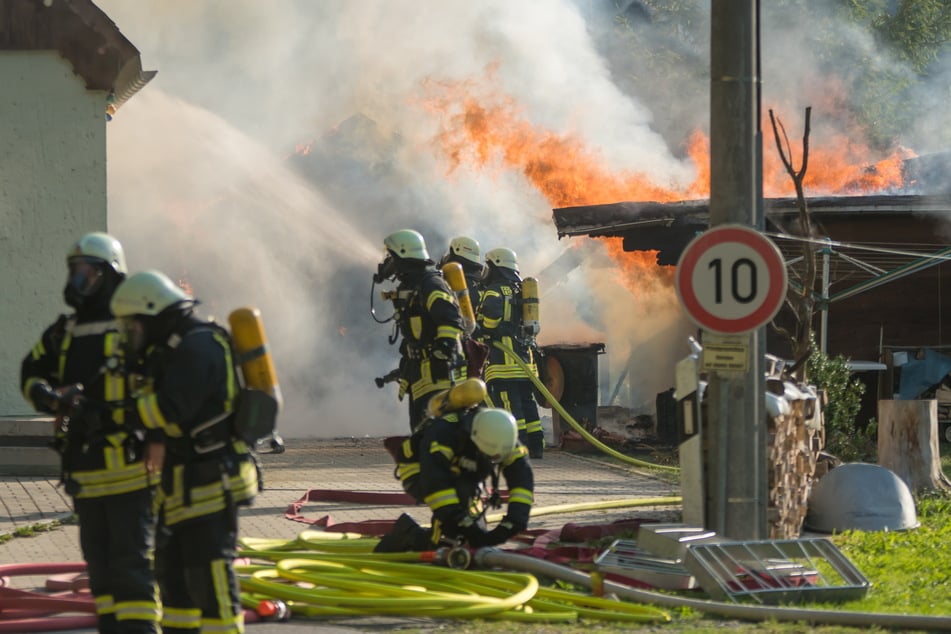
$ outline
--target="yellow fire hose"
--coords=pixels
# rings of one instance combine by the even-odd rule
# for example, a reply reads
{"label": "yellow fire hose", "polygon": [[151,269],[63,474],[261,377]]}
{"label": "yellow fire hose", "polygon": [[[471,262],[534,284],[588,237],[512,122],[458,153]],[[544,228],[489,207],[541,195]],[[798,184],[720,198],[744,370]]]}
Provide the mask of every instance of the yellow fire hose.
{"label": "yellow fire hose", "polygon": [[[295,615],[310,617],[342,617],[372,614],[458,619],[477,618],[513,620],[523,622],[571,622],[581,618],[623,622],[660,623],[671,621],[668,614],[653,607],[540,586],[533,574],[463,570],[440,566],[422,565],[420,553],[373,553],[377,540],[354,533],[329,533],[307,529],[292,540],[241,538],[242,555],[260,563],[236,566],[242,591],[242,603],[251,609],[267,598],[285,601]],[[606,446],[581,427],[519,357],[498,341],[495,346],[511,355],[529,375],[534,384],[570,425],[596,448],[628,464],[661,471],[676,472],[680,469],[638,460]],[[533,516],[627,507],[681,504],[681,497],[657,497],[559,505],[532,508]],[[486,521],[499,521],[503,513],[488,515]]]}
{"label": "yellow fire hose", "polygon": [[540,379],[532,372],[530,367],[509,347],[496,340],[493,345],[510,356],[526,373],[534,385],[545,397],[552,406],[571,427],[595,447],[603,452],[624,462],[637,466],[658,471],[671,472],[680,472],[679,467],[661,465],[640,460],[617,451],[602,443],[579,424],[575,420],[554,397]]}
{"label": "yellow fire hose", "polygon": [[[243,550],[240,555],[271,564],[236,565],[242,590],[242,604],[254,608],[263,600],[278,599],[287,603],[294,615],[309,617],[342,617],[372,614],[457,619],[483,618],[538,622],[570,622],[580,618],[639,623],[669,622],[669,615],[656,608],[590,596],[569,591],[541,588],[535,576],[524,573],[475,571],[420,564],[423,559],[420,553],[375,553],[333,552],[350,540],[365,547],[375,539],[320,539],[309,533],[279,545],[276,540],[266,540],[278,548],[267,550]],[[287,551],[305,544],[313,550]]]}

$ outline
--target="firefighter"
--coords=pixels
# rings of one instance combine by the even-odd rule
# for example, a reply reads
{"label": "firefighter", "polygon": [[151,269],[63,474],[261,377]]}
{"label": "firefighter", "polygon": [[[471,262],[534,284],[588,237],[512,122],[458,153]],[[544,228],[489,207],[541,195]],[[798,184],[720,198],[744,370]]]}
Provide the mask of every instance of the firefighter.
{"label": "firefighter", "polygon": [[166,276],[158,271],[144,271],[131,276],[119,286],[112,300],[112,310],[121,323],[127,356],[139,360],[135,370],[141,373],[130,411],[150,432],[165,435],[166,452],[162,474],[155,565],[163,605],[162,624],[164,633],[243,632],[244,625],[238,585],[233,565],[237,543],[238,505],[250,505],[259,487],[257,464],[246,443],[236,438],[232,425],[239,381],[229,333],[219,325],[192,315],[196,301]]}
{"label": "firefighter", "polygon": [[[479,406],[460,412],[452,412],[426,421],[414,435],[404,441],[397,457],[397,474],[405,491],[430,508],[433,519],[429,530],[422,528],[407,514],[401,515],[390,532],[381,539],[375,550],[379,552],[390,552],[431,550],[442,545],[465,545],[476,548],[504,543],[526,528],[533,503],[534,480],[526,449],[519,443],[516,423],[512,414],[503,409]],[[507,513],[494,528],[488,531],[484,518],[486,506],[501,507],[499,481],[504,479],[508,492]],[[485,487],[485,480],[490,480],[489,489]]]}
{"label": "firefighter", "polygon": [[462,267],[473,309],[479,305],[484,267],[482,263],[480,243],[471,237],[459,236],[451,239],[448,250],[440,262],[440,267],[450,262],[458,262]]}
{"label": "firefighter", "polygon": [[456,297],[429,256],[423,237],[417,231],[404,229],[389,235],[384,241],[385,255],[374,277],[374,284],[393,278],[399,282],[393,298],[395,310],[396,331],[391,339],[394,343],[401,335],[400,348],[399,399],[409,394],[410,427],[413,431],[424,419],[427,403],[434,393],[450,387],[456,378],[462,378],[461,370],[464,363],[461,346],[463,322]]}
{"label": "firefighter", "polygon": [[68,278],[63,294],[73,313],[61,315],[45,332],[21,364],[21,390],[35,410],[55,416],[54,447],[61,455],[61,479],[73,502],[78,521],[80,543],[96,608],[99,633],[151,633],[159,631],[159,606],[152,561],[155,538],[154,494],[160,468],[162,445],[126,416],[122,408],[127,389],[123,377],[118,325],[110,310],[110,300],[127,271],[122,245],[108,233],[92,232],[82,236],[67,253]]}
{"label": "firefighter", "polygon": [[[447,263],[456,262],[461,266],[473,311],[478,307],[481,295],[481,289],[484,272],[480,245],[475,239],[465,236],[457,236],[450,241],[449,249],[440,262],[440,267],[444,267]],[[462,342],[463,352],[466,359],[466,376],[472,378],[481,378],[488,354],[488,348],[478,340],[473,332],[474,328],[469,328],[462,336]]]}
{"label": "firefighter", "polygon": [[[537,460],[543,458],[544,436],[530,376],[539,376],[535,362],[534,339],[536,332],[528,330],[523,322],[522,285],[516,253],[509,248],[495,248],[486,253],[486,272],[480,304],[476,312],[478,335],[489,348],[489,356],[483,373],[491,405],[509,410],[516,418],[520,439],[528,448],[530,457]],[[496,347],[494,342],[500,342],[517,355],[529,367],[527,372],[512,358],[511,354]]]}

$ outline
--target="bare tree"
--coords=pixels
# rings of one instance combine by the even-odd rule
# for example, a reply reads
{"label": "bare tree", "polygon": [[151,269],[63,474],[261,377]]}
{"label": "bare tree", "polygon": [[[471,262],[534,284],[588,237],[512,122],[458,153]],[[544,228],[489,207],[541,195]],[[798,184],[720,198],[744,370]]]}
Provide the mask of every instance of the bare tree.
{"label": "bare tree", "polygon": [[785,302],[790,308],[796,320],[796,324],[794,332],[773,322],[773,328],[789,340],[796,363],[794,367],[796,379],[805,380],[805,362],[811,351],[813,317],[815,309],[815,296],[814,292],[817,274],[816,255],[817,249],[815,243],[810,239],[814,237],[814,231],[804,191],[803,183],[808,166],[811,107],[806,107],[805,112],[805,124],[802,143],[802,159],[800,168],[796,170],[793,164],[792,151],[785,128],[770,108],[769,113],[778,153],[794,185],[797,197],[799,234],[806,239],[801,242],[803,268],[801,278],[798,284],[790,284]]}

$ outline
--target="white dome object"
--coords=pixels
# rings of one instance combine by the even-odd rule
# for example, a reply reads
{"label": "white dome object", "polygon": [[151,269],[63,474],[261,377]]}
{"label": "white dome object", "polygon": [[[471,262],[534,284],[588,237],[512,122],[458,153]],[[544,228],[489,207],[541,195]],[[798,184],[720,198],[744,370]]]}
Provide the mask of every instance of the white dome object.
{"label": "white dome object", "polygon": [[897,531],[917,528],[920,524],[917,519],[914,500],[908,486],[893,472],[882,466],[865,463],[849,463],[834,468],[821,478],[814,487],[809,498],[809,507],[804,523],[806,530],[829,533],[851,530],[876,531]]}

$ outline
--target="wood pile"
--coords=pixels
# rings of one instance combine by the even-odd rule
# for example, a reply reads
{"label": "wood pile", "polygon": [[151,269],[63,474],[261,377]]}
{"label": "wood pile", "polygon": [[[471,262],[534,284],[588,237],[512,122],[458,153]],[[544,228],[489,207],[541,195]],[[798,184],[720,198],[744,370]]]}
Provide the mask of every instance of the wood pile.
{"label": "wood pile", "polygon": [[767,512],[770,539],[793,539],[799,537],[808,508],[808,501],[812,487],[817,479],[816,470],[819,455],[824,445],[824,428],[821,422],[821,412],[806,412],[813,407],[807,400],[792,400],[790,413],[771,418],[768,425],[768,478],[769,494]]}

